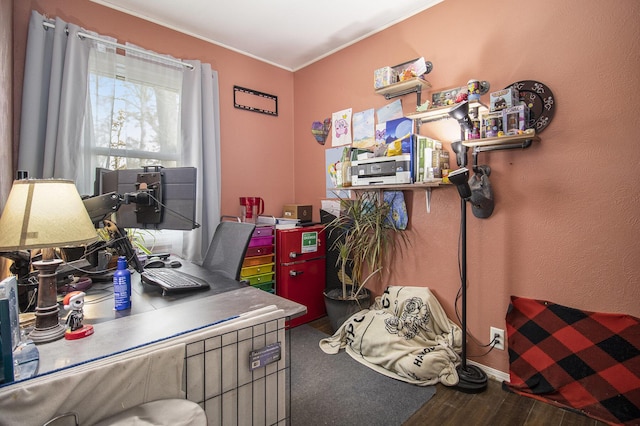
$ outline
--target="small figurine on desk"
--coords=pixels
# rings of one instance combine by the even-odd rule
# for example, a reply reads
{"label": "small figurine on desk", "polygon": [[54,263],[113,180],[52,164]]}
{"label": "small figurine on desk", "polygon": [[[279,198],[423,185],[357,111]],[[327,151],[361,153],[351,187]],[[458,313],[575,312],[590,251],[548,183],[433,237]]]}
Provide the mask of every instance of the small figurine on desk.
{"label": "small figurine on desk", "polygon": [[83,325],[82,322],[84,317],[83,312],[84,301],[85,293],[80,291],[73,291],[65,296],[63,300],[64,308],[66,310],[72,310],[67,317],[66,322],[67,326],[65,334],[65,339],[72,340],[83,338],[93,334],[94,331],[91,325]]}

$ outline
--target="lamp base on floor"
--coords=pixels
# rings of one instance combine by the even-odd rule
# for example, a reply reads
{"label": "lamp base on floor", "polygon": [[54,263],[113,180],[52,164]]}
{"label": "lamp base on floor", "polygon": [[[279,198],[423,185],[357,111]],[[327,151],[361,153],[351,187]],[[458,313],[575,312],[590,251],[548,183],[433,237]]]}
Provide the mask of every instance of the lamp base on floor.
{"label": "lamp base on floor", "polygon": [[456,386],[458,390],[467,393],[479,393],[485,391],[487,388],[487,377],[483,370],[476,366],[470,365],[463,366],[461,365],[457,367],[459,382]]}

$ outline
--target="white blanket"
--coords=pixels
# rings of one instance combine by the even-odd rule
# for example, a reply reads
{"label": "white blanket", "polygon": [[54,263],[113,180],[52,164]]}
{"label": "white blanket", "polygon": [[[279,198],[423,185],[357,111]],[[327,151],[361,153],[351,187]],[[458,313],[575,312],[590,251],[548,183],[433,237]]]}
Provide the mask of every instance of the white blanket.
{"label": "white blanket", "polygon": [[380,373],[396,379],[422,386],[431,385],[439,382],[449,386],[457,385],[459,379],[455,367],[460,361],[462,334],[460,327],[450,320],[433,294],[425,287],[389,286],[381,297],[377,297],[374,305],[353,315],[343,323],[333,336],[321,340],[319,346],[326,354],[337,354],[342,347],[354,359]]}

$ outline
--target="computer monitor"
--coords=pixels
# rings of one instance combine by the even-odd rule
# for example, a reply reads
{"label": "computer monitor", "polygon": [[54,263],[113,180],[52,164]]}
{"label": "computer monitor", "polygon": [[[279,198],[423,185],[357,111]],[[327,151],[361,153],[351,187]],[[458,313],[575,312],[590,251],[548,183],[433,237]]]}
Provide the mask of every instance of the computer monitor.
{"label": "computer monitor", "polygon": [[120,228],[191,230],[198,227],[195,217],[196,213],[196,180],[197,172],[195,167],[184,167],[166,168],[159,166],[152,166],[141,169],[125,169],[106,172],[99,169],[101,185],[101,194],[115,193],[122,197],[122,202],[115,213],[115,222]]}
{"label": "computer monitor", "polygon": [[[195,220],[196,210],[196,169],[192,167],[165,168],[161,166],[149,166],[142,169],[126,169],[112,171],[97,167],[95,189],[101,193],[84,199],[84,204],[91,219],[98,227],[101,221],[109,233],[112,245],[117,247],[120,254],[126,257],[130,265],[140,273],[144,270],[123,228],[190,230],[200,226]],[[115,215],[114,221],[110,218]]]}
{"label": "computer monitor", "polygon": [[113,170],[105,168],[99,167],[97,167],[95,171],[94,190],[93,195],[95,196],[99,195],[104,194],[103,189],[103,178],[104,174],[112,172]]}

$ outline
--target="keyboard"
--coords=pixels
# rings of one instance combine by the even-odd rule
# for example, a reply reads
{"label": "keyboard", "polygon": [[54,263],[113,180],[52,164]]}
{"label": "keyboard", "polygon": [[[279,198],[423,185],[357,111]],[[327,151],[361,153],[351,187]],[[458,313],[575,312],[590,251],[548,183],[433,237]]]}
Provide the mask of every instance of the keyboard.
{"label": "keyboard", "polygon": [[208,289],[210,286],[208,282],[199,278],[174,269],[151,269],[143,271],[140,275],[143,282],[153,285],[159,286],[165,293],[204,289]]}

